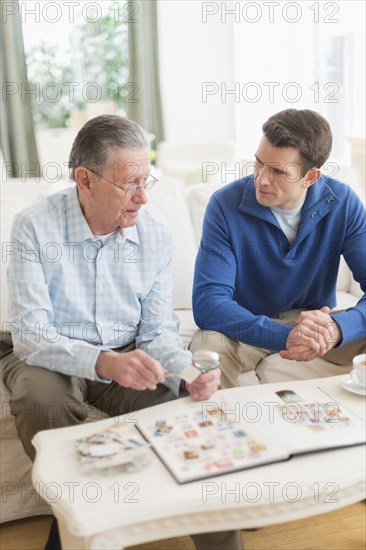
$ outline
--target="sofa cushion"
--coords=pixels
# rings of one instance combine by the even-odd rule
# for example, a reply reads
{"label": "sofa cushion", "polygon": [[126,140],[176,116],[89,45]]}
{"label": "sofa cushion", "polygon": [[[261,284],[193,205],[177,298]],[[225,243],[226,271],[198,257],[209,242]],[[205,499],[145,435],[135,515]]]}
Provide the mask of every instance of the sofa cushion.
{"label": "sofa cushion", "polygon": [[194,321],[193,313],[192,309],[176,309],[175,312],[178,317],[180,321],[179,333],[183,341],[186,348],[187,349],[192,339],[192,337],[195,331],[198,328]]}
{"label": "sofa cushion", "polygon": [[1,327],[4,327],[4,323],[8,321],[7,315],[8,297],[6,279],[7,264],[11,250],[10,239],[10,232],[12,221],[16,213],[30,205],[31,203],[30,199],[19,197],[12,197],[6,196],[1,198],[1,224],[0,228],[1,234],[1,260],[0,289],[0,315]]}
{"label": "sofa cushion", "polygon": [[344,291],[342,292],[347,292],[349,289],[352,275],[343,257],[341,257],[337,280],[337,290]]}
{"label": "sofa cushion", "polygon": [[191,221],[189,209],[185,195],[185,188],[181,180],[176,178],[162,177],[151,192],[149,196],[149,201],[145,208],[160,221],[169,228],[172,235],[174,247],[173,270],[173,296],[174,308],[183,309],[188,309],[192,307],[191,295],[192,291],[194,265],[195,261],[197,245]]}
{"label": "sofa cushion", "polygon": [[[183,179],[186,185],[195,184],[199,182],[219,181],[222,177],[222,167],[230,166],[231,170],[240,164],[237,160],[236,149],[236,144],[228,140],[219,142],[182,142],[164,141],[159,143],[157,149],[157,166],[165,175],[178,177]],[[233,179],[233,175],[227,175],[223,181],[228,182]]]}
{"label": "sofa cushion", "polygon": [[6,277],[7,265],[11,251],[10,238],[11,225],[14,217],[18,212],[36,202],[45,196],[53,193],[64,188],[71,184],[67,181],[63,181],[56,184],[52,184],[42,180],[38,182],[30,181],[25,183],[19,179],[15,179],[0,183],[1,211],[1,223],[0,227],[1,247],[0,302],[0,320],[2,329],[6,329],[5,324],[8,320],[7,315],[8,296],[7,292]]}
{"label": "sofa cushion", "polygon": [[346,292],[341,290],[337,290],[337,304],[334,310],[344,310],[348,308],[354,307],[358,301],[358,296],[350,292]]}
{"label": "sofa cushion", "polygon": [[208,201],[213,192],[222,187],[222,182],[217,182],[215,183],[207,183],[199,184],[186,188],[185,195],[188,204],[196,241],[198,247],[200,242],[202,231],[202,223]]}

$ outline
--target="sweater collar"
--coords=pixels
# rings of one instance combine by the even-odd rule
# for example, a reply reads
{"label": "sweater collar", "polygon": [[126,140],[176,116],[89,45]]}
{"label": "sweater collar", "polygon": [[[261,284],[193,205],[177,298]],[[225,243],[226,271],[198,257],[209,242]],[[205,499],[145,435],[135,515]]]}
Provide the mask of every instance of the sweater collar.
{"label": "sweater collar", "polygon": [[[321,176],[317,182],[308,189],[307,195],[301,211],[301,217],[297,235],[288,253],[288,257],[295,254],[296,248],[326,215],[337,206],[340,200],[327,183],[329,179]],[[254,176],[250,176],[244,179],[243,183],[246,183],[239,206],[240,211],[268,222],[280,228],[279,223],[269,207],[265,207],[259,204],[256,198],[254,184]]]}
{"label": "sweater collar", "polygon": [[[326,178],[322,175],[317,182],[308,189],[305,201],[302,208],[301,218],[303,219],[309,215],[320,219],[339,204],[339,199],[326,182]],[[258,203],[256,198],[253,175],[243,179],[244,189],[238,209],[242,212],[270,222],[277,225],[275,217],[269,208]]]}

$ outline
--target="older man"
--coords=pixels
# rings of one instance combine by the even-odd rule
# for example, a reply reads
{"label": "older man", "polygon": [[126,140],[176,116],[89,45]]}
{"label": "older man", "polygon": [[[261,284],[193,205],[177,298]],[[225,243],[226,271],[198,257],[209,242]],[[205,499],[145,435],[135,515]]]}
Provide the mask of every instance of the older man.
{"label": "older man", "polygon": [[[141,207],[148,201],[146,193],[157,181],[150,174],[150,155],[148,134],[135,123],[119,116],[102,116],[91,120],[80,130],[72,147],[69,162],[75,186],[55,194],[17,215],[13,224],[11,240],[18,252],[11,260],[8,272],[10,314],[14,329],[12,336],[14,350],[2,360],[5,382],[12,392],[11,408],[21,440],[28,455],[33,459],[34,451],[31,441],[36,431],[78,424],[87,421],[90,404],[107,415],[113,416],[171,400],[187,392],[197,400],[208,399],[218,387],[220,375],[218,370],[200,375],[196,380],[182,388],[179,384],[179,377],[165,378],[168,371],[179,372],[191,363],[191,353],[184,349],[178,334],[178,324],[172,310],[171,273],[172,245],[167,229]],[[197,548],[241,548],[241,536],[236,532],[194,536]],[[55,524],[48,548],[57,548],[57,529]]]}

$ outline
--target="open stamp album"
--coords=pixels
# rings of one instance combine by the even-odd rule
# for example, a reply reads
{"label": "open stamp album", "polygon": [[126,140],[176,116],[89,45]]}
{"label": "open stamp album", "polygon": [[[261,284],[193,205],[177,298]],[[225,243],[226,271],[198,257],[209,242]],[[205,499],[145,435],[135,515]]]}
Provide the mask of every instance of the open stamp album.
{"label": "open stamp album", "polygon": [[[136,424],[116,423],[92,435],[72,442],[78,453],[82,469],[89,473],[104,471],[116,468],[120,471],[135,472],[148,467],[151,455],[149,444],[179,484],[289,459],[292,455],[365,443],[366,437],[365,422],[347,410],[318,388],[302,390],[299,395],[290,390],[269,391],[260,400],[249,402],[227,400],[223,403],[207,402],[196,402],[192,407],[183,407],[181,413],[167,416],[153,409],[142,416]],[[136,429],[145,437],[147,444]]]}
{"label": "open stamp album", "polygon": [[290,390],[280,390],[260,402],[253,403],[247,408],[248,418],[244,417],[245,403],[226,402],[221,404],[204,402],[196,406],[194,410],[169,417],[153,417],[148,421],[139,421],[136,425],[178,483],[183,483],[270,463],[285,460],[296,454],[365,443],[365,422],[346,410],[318,388],[301,392],[301,397]]}

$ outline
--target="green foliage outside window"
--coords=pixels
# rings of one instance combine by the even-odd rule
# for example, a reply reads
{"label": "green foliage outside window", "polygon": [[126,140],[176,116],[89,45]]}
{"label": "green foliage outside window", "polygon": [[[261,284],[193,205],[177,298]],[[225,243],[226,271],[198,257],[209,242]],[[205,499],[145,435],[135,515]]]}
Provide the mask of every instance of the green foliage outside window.
{"label": "green foliage outside window", "polygon": [[72,112],[84,110],[88,104],[109,100],[115,104],[116,110],[124,110],[124,99],[129,91],[126,85],[128,78],[128,42],[126,13],[121,3],[119,14],[110,10],[94,21],[86,21],[79,17],[79,21],[74,24],[66,47],[62,44],[48,44],[42,39],[27,52],[27,64],[29,84],[27,88],[32,91],[34,121],[37,127],[69,127]]}

